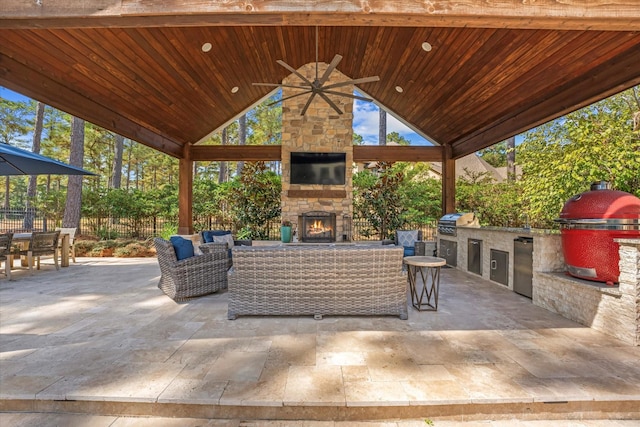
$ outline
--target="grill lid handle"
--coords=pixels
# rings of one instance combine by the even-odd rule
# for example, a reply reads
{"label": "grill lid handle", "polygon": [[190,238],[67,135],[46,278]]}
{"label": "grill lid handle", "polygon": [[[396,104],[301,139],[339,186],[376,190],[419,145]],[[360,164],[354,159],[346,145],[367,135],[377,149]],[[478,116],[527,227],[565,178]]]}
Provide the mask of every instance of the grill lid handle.
{"label": "grill lid handle", "polygon": [[608,181],[599,181],[597,182],[593,182],[590,187],[591,192],[592,191],[601,190],[606,190],[610,189],[610,185]]}

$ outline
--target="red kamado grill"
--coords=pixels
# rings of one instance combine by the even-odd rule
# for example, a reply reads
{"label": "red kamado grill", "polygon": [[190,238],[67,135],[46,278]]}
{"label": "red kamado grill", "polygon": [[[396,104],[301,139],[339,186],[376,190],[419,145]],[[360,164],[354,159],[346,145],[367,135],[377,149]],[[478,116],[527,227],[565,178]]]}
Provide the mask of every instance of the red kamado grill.
{"label": "red kamado grill", "polygon": [[602,282],[612,285],[619,281],[619,245],[613,239],[622,238],[640,238],[640,199],[629,193],[610,189],[606,181],[591,184],[591,190],[572,197],[565,204],[557,221],[561,226],[562,247],[568,273],[578,278]]}

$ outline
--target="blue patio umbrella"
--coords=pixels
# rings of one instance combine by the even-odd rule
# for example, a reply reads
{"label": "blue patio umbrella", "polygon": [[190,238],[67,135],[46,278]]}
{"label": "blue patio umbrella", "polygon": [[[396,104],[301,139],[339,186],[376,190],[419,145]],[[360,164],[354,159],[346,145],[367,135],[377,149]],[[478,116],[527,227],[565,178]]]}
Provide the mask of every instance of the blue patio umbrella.
{"label": "blue patio umbrella", "polygon": [[4,143],[0,143],[0,176],[15,175],[39,175],[43,174],[76,175],[96,175],[86,170],[28,151],[14,147]]}

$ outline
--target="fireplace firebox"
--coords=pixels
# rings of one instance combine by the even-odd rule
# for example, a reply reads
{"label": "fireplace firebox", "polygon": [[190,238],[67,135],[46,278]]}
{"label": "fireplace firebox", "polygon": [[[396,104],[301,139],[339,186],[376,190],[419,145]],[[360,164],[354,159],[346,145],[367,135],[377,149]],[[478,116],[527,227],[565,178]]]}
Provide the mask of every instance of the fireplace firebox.
{"label": "fireplace firebox", "polygon": [[336,241],[336,215],[333,213],[322,211],[313,211],[301,214],[298,218],[298,224],[300,239],[303,242],[315,242],[319,243],[334,242]]}

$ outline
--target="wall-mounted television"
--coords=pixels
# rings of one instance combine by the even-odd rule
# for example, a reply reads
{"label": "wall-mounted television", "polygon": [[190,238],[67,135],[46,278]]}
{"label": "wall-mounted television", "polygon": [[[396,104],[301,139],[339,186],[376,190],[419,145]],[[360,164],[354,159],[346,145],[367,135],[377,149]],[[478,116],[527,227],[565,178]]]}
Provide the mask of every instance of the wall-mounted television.
{"label": "wall-mounted television", "polygon": [[290,165],[290,184],[313,184],[336,185],[345,185],[346,160],[346,153],[324,152],[291,152]]}

